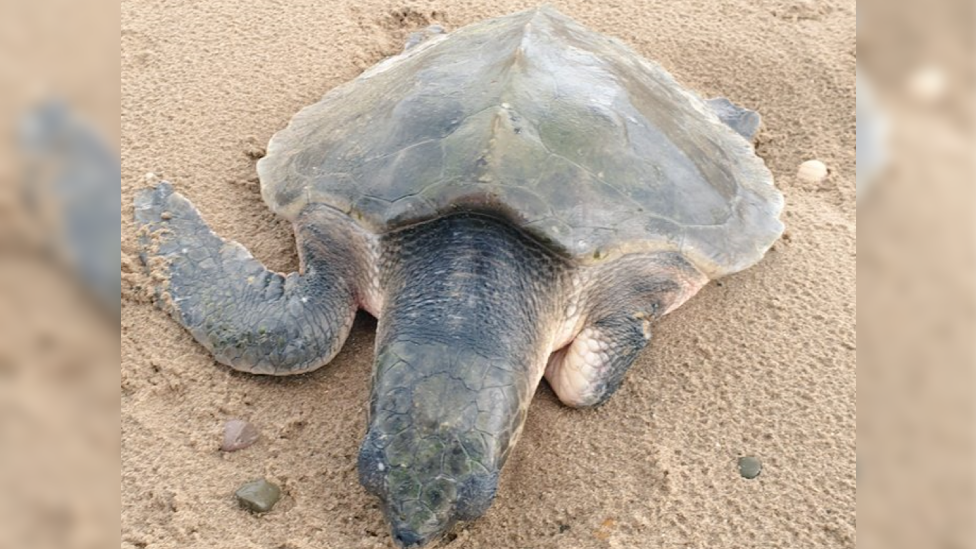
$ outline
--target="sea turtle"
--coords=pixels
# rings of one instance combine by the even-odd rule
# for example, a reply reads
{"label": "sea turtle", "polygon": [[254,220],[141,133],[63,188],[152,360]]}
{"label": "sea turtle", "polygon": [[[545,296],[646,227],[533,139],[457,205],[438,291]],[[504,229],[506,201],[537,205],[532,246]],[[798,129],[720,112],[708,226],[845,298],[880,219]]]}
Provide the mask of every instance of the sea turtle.
{"label": "sea turtle", "polygon": [[758,116],[723,99],[708,103],[680,86],[668,73],[617,41],[587,29],[547,6],[478,23],[428,40],[380,64],[296,115],[287,128],[275,135],[258,167],[264,199],[272,210],[295,225],[302,271],[284,276],[268,270],[239,245],[214,235],[191,204],[167,183],[141,193],[136,200],[136,218],[144,228],[145,259],[167,279],[159,300],[220,362],[246,372],[273,375],[305,374],[328,363],[339,351],[360,308],[379,318],[368,431],[357,458],[361,484],[379,498],[399,547],[421,547],[460,521],[485,514],[495,496],[499,475],[522,430],[531,398],[545,376],[562,403],[587,408],[607,401],[650,338],[652,322],[680,306],[711,280],[756,264],[781,234],[783,199],[748,139],[758,128]]}

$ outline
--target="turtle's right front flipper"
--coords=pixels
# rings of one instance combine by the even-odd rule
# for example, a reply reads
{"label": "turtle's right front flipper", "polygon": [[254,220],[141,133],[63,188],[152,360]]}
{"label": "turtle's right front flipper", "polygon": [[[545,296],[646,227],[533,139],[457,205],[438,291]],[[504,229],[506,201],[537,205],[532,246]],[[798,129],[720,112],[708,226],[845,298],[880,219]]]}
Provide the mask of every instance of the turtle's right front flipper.
{"label": "turtle's right front flipper", "polygon": [[268,270],[238,243],[224,240],[213,233],[190,202],[175,192],[167,182],[156,188],[144,191],[135,198],[136,220],[142,227],[141,243],[143,261],[163,282],[157,290],[158,302],[221,362],[238,370],[257,374],[284,375],[304,373],[325,365],[337,354],[349,333],[357,308],[354,285],[357,262],[342,255],[351,245],[340,238],[331,243],[311,221],[296,224],[300,231],[309,231],[299,240],[304,243],[305,273],[284,276]]}

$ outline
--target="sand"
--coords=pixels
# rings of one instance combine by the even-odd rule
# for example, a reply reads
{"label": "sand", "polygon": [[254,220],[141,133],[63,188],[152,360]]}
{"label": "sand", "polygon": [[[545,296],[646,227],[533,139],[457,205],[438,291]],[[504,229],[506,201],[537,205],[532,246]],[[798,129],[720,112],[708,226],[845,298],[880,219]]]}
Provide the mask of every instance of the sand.
{"label": "sand", "polygon": [[[558,8],[592,28],[619,37],[705,96],[725,95],[765,116],[758,147],[787,197],[787,235],[758,267],[712,285],[657,326],[657,337],[611,402],[599,410],[582,412],[563,407],[546,385],[539,389],[523,437],[505,470],[496,504],[484,518],[462,527],[448,548],[852,548],[856,546],[856,309],[855,102],[856,6],[854,0],[632,0],[616,5],[578,0],[555,3]],[[219,365],[172,320],[140,297],[136,238],[131,207],[122,208],[121,420],[122,424],[122,548],[392,548],[378,504],[358,484],[354,458],[365,429],[375,320],[360,318],[343,352],[327,368],[297,379],[265,379],[235,373]],[[480,3],[451,0],[398,4],[378,0],[261,2],[246,6],[230,0],[155,3],[126,0],[121,4],[122,204],[129,204],[149,171],[165,178],[193,200],[218,233],[241,242],[272,269],[292,271],[298,263],[289,226],[272,215],[261,202],[253,155],[295,112],[384,57],[397,53],[409,32],[437,22],[449,29],[532,6],[517,2]],[[262,475],[283,485],[285,498],[272,513],[258,518],[237,508],[232,494],[240,485]],[[221,423],[233,417],[253,421],[264,434],[257,446],[229,456],[219,453]],[[827,180],[812,186],[796,179],[798,165],[817,158],[831,169]],[[735,468],[738,457],[760,456],[766,468],[758,480],[744,481]]]}

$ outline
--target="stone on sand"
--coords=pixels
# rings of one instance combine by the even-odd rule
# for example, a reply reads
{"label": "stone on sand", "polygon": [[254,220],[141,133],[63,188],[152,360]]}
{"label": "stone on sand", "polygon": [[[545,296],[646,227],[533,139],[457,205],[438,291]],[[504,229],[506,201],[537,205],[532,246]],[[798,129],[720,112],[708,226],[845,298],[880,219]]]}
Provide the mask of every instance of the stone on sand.
{"label": "stone on sand", "polygon": [[236,493],[236,496],[240,505],[244,508],[254,513],[269,513],[280,499],[281,495],[281,488],[265,479],[259,479],[243,485]]}
{"label": "stone on sand", "polygon": [[744,457],[739,459],[738,465],[739,467],[739,471],[743,478],[750,480],[758,478],[761,474],[763,470],[762,462],[757,457]]}
{"label": "stone on sand", "polygon": [[227,422],[224,427],[224,436],[221,450],[225,452],[234,452],[242,450],[254,445],[260,439],[260,434],[256,427],[246,421],[234,419]]}

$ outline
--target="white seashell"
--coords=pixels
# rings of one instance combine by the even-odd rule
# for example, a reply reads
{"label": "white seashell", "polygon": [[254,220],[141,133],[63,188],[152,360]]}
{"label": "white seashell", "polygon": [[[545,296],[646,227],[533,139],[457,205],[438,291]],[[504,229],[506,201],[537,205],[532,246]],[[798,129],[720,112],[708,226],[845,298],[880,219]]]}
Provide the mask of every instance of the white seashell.
{"label": "white seashell", "polygon": [[826,180],[829,174],[826,164],[818,160],[810,160],[800,165],[797,176],[801,182],[811,184],[819,184]]}

